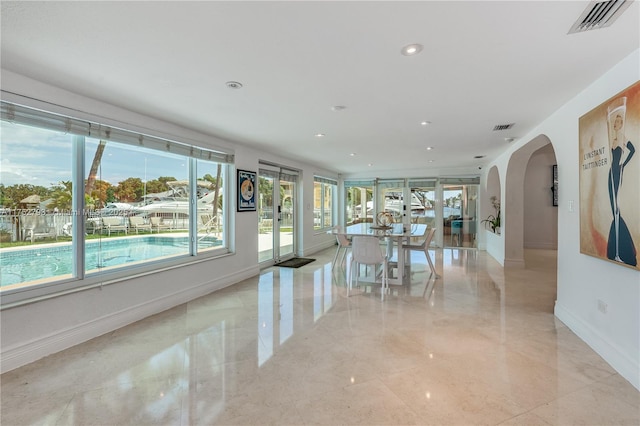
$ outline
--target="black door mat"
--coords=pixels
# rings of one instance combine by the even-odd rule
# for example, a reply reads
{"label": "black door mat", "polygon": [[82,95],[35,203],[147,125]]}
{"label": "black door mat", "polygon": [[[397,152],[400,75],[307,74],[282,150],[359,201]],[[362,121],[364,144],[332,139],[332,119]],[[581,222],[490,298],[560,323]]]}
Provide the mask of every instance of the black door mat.
{"label": "black door mat", "polygon": [[276,263],[274,266],[293,268],[298,268],[305,265],[315,261],[315,259],[307,258],[293,258],[279,263]]}

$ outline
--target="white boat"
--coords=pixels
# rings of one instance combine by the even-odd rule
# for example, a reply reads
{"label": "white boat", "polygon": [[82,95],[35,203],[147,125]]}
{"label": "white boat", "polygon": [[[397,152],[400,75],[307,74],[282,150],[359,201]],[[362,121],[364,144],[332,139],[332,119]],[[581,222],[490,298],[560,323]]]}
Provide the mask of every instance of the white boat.
{"label": "white boat", "polygon": [[[172,200],[167,199],[155,202],[134,209],[139,213],[144,213],[148,215],[157,214],[180,214],[189,215],[189,203],[188,199],[184,200],[176,199]],[[215,192],[213,192],[208,193],[197,200],[196,205],[197,212],[200,214],[213,214],[213,204],[215,197]]]}
{"label": "white boat", "polygon": [[[386,194],[385,195],[385,202],[384,211],[390,212],[396,217],[400,217],[403,205],[403,197],[401,193],[395,193],[391,192]],[[411,204],[410,206],[411,216],[420,216],[425,214],[426,209],[417,196],[413,193],[411,193]],[[368,217],[372,217],[374,209],[373,201],[368,201],[366,204],[366,213]],[[355,208],[355,213],[357,217],[361,217],[361,205],[357,205]]]}
{"label": "white boat", "polygon": [[[189,184],[185,181],[166,182],[171,188],[171,196],[166,196],[158,201],[154,201],[146,205],[134,208],[137,213],[143,213],[148,216],[156,215],[160,215],[164,216],[173,215],[177,217],[187,217],[189,214],[189,200],[187,188]],[[213,214],[213,205],[216,193],[214,184],[206,181],[198,181],[198,199],[196,202],[196,207],[198,214]],[[222,190],[219,190],[218,197],[222,196]]]}

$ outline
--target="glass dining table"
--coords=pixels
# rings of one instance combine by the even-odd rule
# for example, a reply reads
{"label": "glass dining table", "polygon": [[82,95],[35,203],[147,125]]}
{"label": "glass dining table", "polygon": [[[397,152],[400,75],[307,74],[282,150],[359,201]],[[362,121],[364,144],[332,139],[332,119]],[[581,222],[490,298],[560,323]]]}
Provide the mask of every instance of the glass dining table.
{"label": "glass dining table", "polygon": [[[371,223],[359,223],[357,224],[348,225],[342,233],[350,238],[354,236],[375,236],[386,242],[387,250],[387,257],[394,267],[389,270],[389,284],[400,285],[404,283],[406,261],[405,256],[404,244],[408,244],[411,238],[425,236],[427,231],[427,224],[413,224],[407,225],[400,223],[394,223],[387,227],[378,225]],[[393,274],[391,269],[395,269],[397,273]],[[393,256],[395,252],[397,254],[394,260]]]}

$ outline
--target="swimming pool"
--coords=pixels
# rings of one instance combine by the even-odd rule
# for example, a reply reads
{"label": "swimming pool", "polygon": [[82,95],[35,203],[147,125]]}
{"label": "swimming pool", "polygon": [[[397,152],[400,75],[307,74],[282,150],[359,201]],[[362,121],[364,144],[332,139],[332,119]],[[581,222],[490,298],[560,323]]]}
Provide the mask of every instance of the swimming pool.
{"label": "swimming pool", "polygon": [[[98,272],[115,267],[138,262],[154,260],[165,257],[189,254],[189,240],[187,236],[150,236],[117,238],[95,241],[87,241],[85,247],[85,269],[87,273]],[[12,285],[37,281],[46,281],[72,274],[74,257],[71,242],[50,244],[9,250],[0,250],[0,287],[6,287]],[[204,237],[197,243],[200,250],[223,244],[214,237]]]}

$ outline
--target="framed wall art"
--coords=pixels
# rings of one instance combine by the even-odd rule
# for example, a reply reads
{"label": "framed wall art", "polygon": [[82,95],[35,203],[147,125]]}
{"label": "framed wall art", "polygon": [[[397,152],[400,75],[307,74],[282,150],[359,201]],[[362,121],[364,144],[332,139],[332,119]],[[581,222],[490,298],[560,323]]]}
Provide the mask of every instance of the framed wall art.
{"label": "framed wall art", "polygon": [[636,83],[614,96],[579,118],[579,171],[580,193],[580,251],[585,254],[638,270],[638,251],[640,247],[640,153],[636,152],[640,145],[640,81]]}
{"label": "framed wall art", "polygon": [[552,205],[555,207],[559,206],[558,205],[558,172],[557,165],[553,165],[552,168],[552,182],[553,186],[551,187],[552,195]]}
{"label": "framed wall art", "polygon": [[256,211],[256,172],[254,172],[243,170],[237,170],[237,189],[238,194],[237,207],[237,212],[252,211]]}

